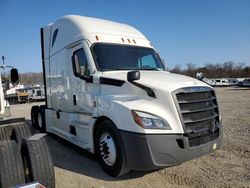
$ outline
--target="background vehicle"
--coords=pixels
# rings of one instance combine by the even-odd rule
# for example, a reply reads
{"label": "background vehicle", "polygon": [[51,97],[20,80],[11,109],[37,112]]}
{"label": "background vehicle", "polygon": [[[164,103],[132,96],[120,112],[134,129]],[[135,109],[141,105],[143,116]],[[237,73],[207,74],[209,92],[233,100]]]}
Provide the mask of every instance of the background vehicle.
{"label": "background vehicle", "polygon": [[24,89],[16,89],[15,93],[10,94],[6,95],[6,98],[10,104],[24,103],[28,102],[29,93]]}
{"label": "background vehicle", "polygon": [[[18,70],[11,66],[7,65],[5,65],[4,60],[5,59],[3,55],[2,57],[3,63],[4,64],[0,65],[0,116],[1,119],[5,119],[10,116],[10,109],[9,111],[10,106],[7,100],[6,99],[6,90],[8,90],[10,86],[10,82],[11,82],[13,87],[18,84],[19,81]],[[10,75],[10,81],[6,78],[5,77],[2,81],[2,73],[1,71],[7,69],[11,68]]]}
{"label": "background vehicle", "polygon": [[35,85],[27,87],[25,89],[29,94],[28,99],[30,102],[33,101],[43,101],[45,98],[44,90],[44,86],[42,85]]}
{"label": "background vehicle", "polygon": [[231,84],[229,80],[230,79],[224,78],[204,78],[203,81],[210,85],[214,87],[227,87],[231,86]]}
{"label": "background vehicle", "polygon": [[246,78],[244,79],[240,81],[239,80],[238,86],[241,87],[250,87],[250,78]]}
{"label": "background vehicle", "polygon": [[[30,129],[25,122],[25,118],[11,118],[9,109],[10,109],[9,103],[5,98],[6,89],[10,88],[9,87],[9,81],[5,78],[4,82],[2,82],[1,70],[0,73],[0,188],[7,188],[17,186],[31,187],[43,187],[40,183],[44,185],[48,188],[52,188],[55,187],[55,182],[53,165],[50,153],[45,139],[43,134],[36,134],[32,136]],[[10,74],[12,86],[18,84],[19,78],[17,69],[13,68],[12,66],[8,66],[3,63],[3,65],[0,65],[0,69],[12,68]],[[28,186],[24,184],[29,183]],[[4,62],[4,56],[3,59]]]}
{"label": "background vehicle", "polygon": [[196,158],[220,148],[222,140],[222,124],[214,89],[205,83],[192,78],[167,72],[158,54],[143,34],[131,26],[104,20],[79,16],[65,16],[54,23],[41,28],[41,42],[46,104],[42,106],[33,106],[31,113],[33,126],[41,130],[53,133],[97,155],[104,170],[112,176],[122,175],[132,169],[141,170],[149,170],[158,169],[179,164],[185,161]]}

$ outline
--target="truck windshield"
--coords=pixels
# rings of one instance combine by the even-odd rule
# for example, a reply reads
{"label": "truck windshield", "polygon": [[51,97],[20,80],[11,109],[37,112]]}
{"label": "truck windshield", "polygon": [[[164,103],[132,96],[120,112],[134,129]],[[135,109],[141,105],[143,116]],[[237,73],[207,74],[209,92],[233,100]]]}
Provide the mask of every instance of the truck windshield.
{"label": "truck windshield", "polygon": [[160,70],[164,70],[164,68],[158,55],[154,50],[150,48],[125,45],[108,44],[98,43],[92,47],[93,55],[94,57],[99,71],[125,70],[154,70],[158,71]]}

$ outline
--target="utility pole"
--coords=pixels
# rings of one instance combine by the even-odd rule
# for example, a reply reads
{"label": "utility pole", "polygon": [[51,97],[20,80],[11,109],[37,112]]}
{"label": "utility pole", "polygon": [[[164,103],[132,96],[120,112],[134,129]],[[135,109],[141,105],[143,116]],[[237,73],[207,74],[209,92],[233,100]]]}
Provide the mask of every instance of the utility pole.
{"label": "utility pole", "polygon": [[3,64],[4,66],[5,62],[5,60],[4,62],[5,58],[6,57],[2,56]]}

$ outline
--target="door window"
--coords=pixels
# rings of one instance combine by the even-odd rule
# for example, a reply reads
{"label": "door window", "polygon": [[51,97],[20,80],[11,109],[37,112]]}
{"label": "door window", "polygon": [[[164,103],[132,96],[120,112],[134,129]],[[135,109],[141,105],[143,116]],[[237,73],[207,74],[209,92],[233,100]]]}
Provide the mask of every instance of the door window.
{"label": "door window", "polygon": [[89,67],[88,65],[86,56],[84,51],[83,48],[80,49],[74,52],[72,57],[73,69],[75,76],[80,77],[84,77],[89,75],[90,74]]}

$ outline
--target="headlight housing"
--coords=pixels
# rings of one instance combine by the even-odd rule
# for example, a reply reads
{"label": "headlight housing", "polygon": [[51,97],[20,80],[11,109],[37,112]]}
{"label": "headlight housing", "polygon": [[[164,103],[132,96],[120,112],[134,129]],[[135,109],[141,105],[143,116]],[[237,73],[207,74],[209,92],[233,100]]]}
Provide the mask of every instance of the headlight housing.
{"label": "headlight housing", "polygon": [[145,129],[160,129],[171,130],[171,128],[170,126],[166,121],[159,117],[158,116],[143,112],[139,111],[133,111],[132,109],[132,115],[136,123],[141,127]]}

